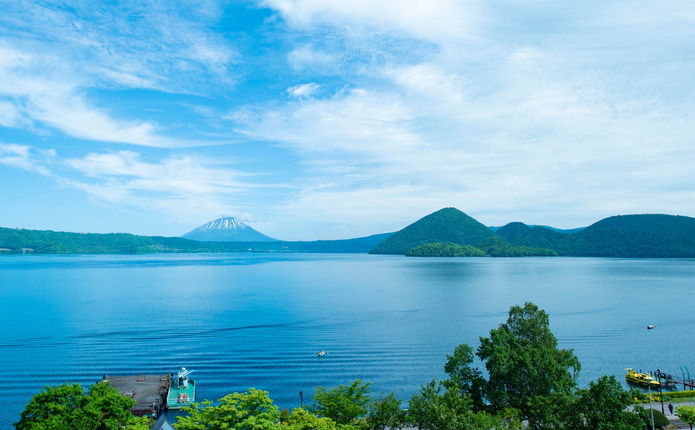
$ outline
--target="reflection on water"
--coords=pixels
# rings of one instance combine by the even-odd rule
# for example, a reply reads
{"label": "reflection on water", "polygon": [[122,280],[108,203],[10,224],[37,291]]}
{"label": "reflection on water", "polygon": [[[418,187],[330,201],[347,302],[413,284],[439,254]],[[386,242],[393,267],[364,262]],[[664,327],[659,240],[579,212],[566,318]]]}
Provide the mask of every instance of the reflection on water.
{"label": "reflection on water", "polygon": [[[432,378],[443,378],[443,363],[456,345],[466,342],[477,348],[479,338],[504,321],[510,306],[532,301],[550,313],[552,329],[563,347],[573,348],[582,363],[580,385],[607,373],[622,377],[625,367],[648,369],[659,368],[675,375],[680,365],[691,365],[695,318],[690,311],[694,290],[695,266],[691,260],[631,260],[586,258],[454,259],[423,259],[387,256],[351,255],[274,255],[213,254],[204,255],[86,256],[0,256],[0,290],[4,307],[0,315],[0,366],[5,370],[0,382],[0,428],[9,427],[34,393],[46,385],[75,381],[87,386],[107,374],[168,373],[183,366],[196,370],[199,398],[217,399],[228,393],[253,387],[267,390],[280,407],[298,407],[300,389],[308,400],[317,386],[336,386],[359,378],[373,383],[374,391],[394,391],[405,400]],[[646,324],[656,324],[657,329],[646,331]],[[327,351],[322,358],[316,357],[319,350]]]}

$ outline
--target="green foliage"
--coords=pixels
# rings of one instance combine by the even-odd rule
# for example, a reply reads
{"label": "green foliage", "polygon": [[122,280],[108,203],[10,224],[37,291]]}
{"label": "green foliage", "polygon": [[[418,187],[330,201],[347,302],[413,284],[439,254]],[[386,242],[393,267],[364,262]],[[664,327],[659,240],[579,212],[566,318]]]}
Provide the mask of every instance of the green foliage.
{"label": "green foliage", "polygon": [[491,415],[486,412],[475,412],[471,410],[472,403],[467,395],[461,395],[457,387],[433,380],[429,383],[421,387],[420,392],[411,397],[405,422],[420,429],[435,430],[484,430],[489,429],[506,430],[514,430],[522,428],[519,414],[513,410],[505,410],[496,415]]}
{"label": "green foliage", "polygon": [[451,243],[444,243],[438,242],[436,243],[428,243],[422,244],[410,249],[406,252],[406,256],[447,257],[485,257],[485,252],[475,247],[468,245],[462,245]]}
{"label": "green foliage", "polygon": [[33,430],[54,429],[83,429],[106,430],[126,428],[135,430],[143,427],[148,420],[144,418],[135,418],[129,410],[136,404],[135,400],[122,395],[107,383],[100,383],[91,386],[86,395],[79,384],[52,386],[47,386],[34,396],[20,416],[20,421],[14,424],[16,429],[29,429]]}
{"label": "green foliage", "polygon": [[639,417],[626,410],[633,397],[632,393],[624,390],[613,375],[600,377],[596,382],[591,382],[588,389],[579,390],[579,408],[585,421],[585,428],[599,430],[629,430],[641,428]]}
{"label": "green foliage", "polygon": [[354,381],[349,385],[340,385],[337,387],[328,389],[321,387],[317,387],[317,391],[313,397],[313,405],[309,406],[309,411],[320,416],[329,418],[339,424],[348,424],[359,418],[367,415],[371,400],[369,396],[371,383],[364,383],[359,379]]}
{"label": "green foliage", "polygon": [[535,256],[557,256],[558,253],[549,249],[541,248],[534,248],[523,245],[514,245],[506,241],[499,237],[489,237],[476,245],[476,248],[480,249],[487,255],[493,257],[512,257]]}
{"label": "green foliage", "polygon": [[335,430],[339,429],[336,423],[332,420],[326,417],[320,418],[301,408],[295,408],[283,424],[282,428],[289,430]]}
{"label": "green foliage", "polygon": [[445,387],[444,385],[433,380],[421,388],[419,393],[412,396],[409,401],[408,414],[408,421],[420,429],[445,430],[459,430],[474,429],[473,425],[470,399],[466,396],[461,396],[457,390]]}
{"label": "green foliage", "polygon": [[484,394],[486,386],[486,382],[480,370],[472,366],[474,359],[473,348],[466,344],[461,344],[455,348],[453,356],[447,355],[447,361],[444,367],[445,372],[449,375],[449,380],[444,382],[444,384],[453,388],[458,389],[461,395],[468,395],[471,399],[473,408],[478,411],[482,410],[484,406]]}
{"label": "green foliage", "polygon": [[669,426],[670,422],[666,416],[660,410],[654,409],[646,409],[645,411],[647,415],[653,414],[654,422],[656,428],[664,428]]}
{"label": "green foliage", "polygon": [[631,403],[634,393],[625,391],[614,376],[604,376],[595,382],[591,382],[588,389],[584,389],[565,391],[557,391],[545,396],[536,396],[530,400],[531,412],[529,422],[530,426],[537,429],[609,430],[633,430],[646,429],[640,415],[627,410],[627,406]]}
{"label": "green foliage", "polygon": [[245,393],[232,393],[219,400],[220,404],[214,407],[208,400],[199,403],[195,403],[189,408],[184,409],[189,415],[177,417],[176,430],[185,430],[221,429],[225,428],[243,430],[280,429],[280,414],[278,408],[273,404],[267,392],[251,388]]}
{"label": "green foliage", "polygon": [[579,405],[579,398],[575,391],[557,391],[545,396],[534,396],[529,401],[529,421],[530,427],[538,430],[563,429],[574,429],[579,430],[583,429],[583,423],[582,414],[578,407]]}
{"label": "green foliage", "polygon": [[465,245],[473,245],[488,237],[493,236],[495,233],[485,226],[462,212],[454,208],[445,208],[427,216],[393,234],[373,248],[369,253],[380,254],[398,254],[403,255],[410,249],[422,244],[439,242],[446,243],[453,243]]}
{"label": "green foliage", "polygon": [[368,430],[381,430],[398,428],[403,422],[405,418],[405,414],[401,408],[401,400],[392,392],[386,396],[372,401],[366,423]]}
{"label": "green foliage", "polygon": [[666,391],[661,394],[661,398],[659,394],[653,394],[653,398],[658,401],[663,398],[664,401],[672,399],[684,399],[695,398],[695,391],[691,390],[687,390],[685,391]]}
{"label": "green foliage", "polygon": [[692,430],[695,423],[695,406],[689,405],[682,405],[676,407],[675,411],[675,415],[679,417],[681,420],[690,425],[690,429]]}
{"label": "green foliage", "polygon": [[557,340],[550,330],[548,315],[533,304],[527,302],[524,307],[514,306],[510,309],[507,322],[490,331],[490,338],[480,338],[481,344],[477,352],[478,357],[484,361],[489,375],[486,392],[488,399],[494,408],[498,410],[511,407],[520,410],[525,417],[529,417],[531,410],[529,402],[534,396],[547,396],[556,391],[567,391],[575,387],[575,380],[581,364],[571,350],[557,349]]}

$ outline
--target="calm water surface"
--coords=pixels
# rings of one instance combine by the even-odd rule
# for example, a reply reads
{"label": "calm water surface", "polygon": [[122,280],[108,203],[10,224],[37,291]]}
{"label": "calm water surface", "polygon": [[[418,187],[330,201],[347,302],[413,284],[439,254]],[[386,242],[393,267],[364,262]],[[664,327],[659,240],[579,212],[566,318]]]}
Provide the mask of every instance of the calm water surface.
{"label": "calm water surface", "polygon": [[[622,377],[625,368],[661,369],[680,376],[679,365],[691,366],[695,377],[695,260],[654,260],[574,258],[464,259],[420,259],[392,256],[346,255],[273,255],[215,254],[203,255],[85,256],[0,256],[0,293],[3,301],[0,316],[0,428],[10,428],[33,395],[46,385],[76,382],[88,386],[106,374],[169,373],[183,366],[195,370],[199,400],[216,398],[252,387],[267,390],[279,407],[299,407],[299,390],[309,400],[316,386],[344,385],[358,378],[373,383],[373,392],[394,392],[405,400],[432,378],[442,378],[445,359],[460,342],[478,346],[478,338],[505,321],[510,306],[532,301],[550,313],[551,328],[564,348],[573,348],[582,363],[580,386],[606,373]],[[656,330],[646,331],[646,324],[656,324]],[[315,354],[321,349],[327,352],[320,360]]]}

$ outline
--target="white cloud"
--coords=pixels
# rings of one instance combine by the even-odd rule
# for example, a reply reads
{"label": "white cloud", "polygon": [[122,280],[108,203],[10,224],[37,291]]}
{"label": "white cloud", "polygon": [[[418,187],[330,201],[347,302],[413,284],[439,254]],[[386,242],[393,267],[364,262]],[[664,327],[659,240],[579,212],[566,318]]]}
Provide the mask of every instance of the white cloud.
{"label": "white cloud", "polygon": [[341,92],[328,99],[317,99],[305,100],[298,104],[290,103],[283,108],[259,113],[260,116],[252,116],[236,113],[229,117],[242,122],[240,130],[252,138],[267,139],[273,140],[289,145],[303,153],[312,154],[322,153],[340,158],[344,152],[367,163],[371,160],[378,163],[380,159],[395,155],[407,148],[419,147],[420,143],[416,134],[412,133],[409,122],[413,117],[413,113],[393,94],[374,93],[364,90],[356,89]]}
{"label": "white cloud", "polygon": [[492,64],[473,71],[446,56],[412,65],[393,65],[376,69],[382,79],[379,90],[363,88],[341,91],[328,98],[306,100],[254,112],[253,121],[242,122],[241,129],[253,138],[276,141],[298,150],[312,175],[300,194],[288,199],[282,209],[300,218],[302,213],[318,222],[321,218],[360,225],[374,225],[369,219],[389,219],[395,207],[411,220],[444,206],[456,206],[492,224],[501,224],[525,217],[529,223],[555,223],[564,227],[577,227],[617,213],[638,213],[654,210],[654,205],[646,205],[638,190],[649,188],[670,206],[659,210],[678,213],[688,212],[687,205],[668,195],[684,196],[681,190],[668,190],[673,184],[684,183],[695,173],[695,157],[687,134],[695,131],[687,118],[693,118],[692,106],[685,118],[676,106],[609,86],[612,77],[597,69],[578,70],[553,52],[538,46],[518,46]]}
{"label": "white cloud", "polygon": [[161,147],[180,146],[194,146],[200,143],[165,135],[171,132],[152,120],[118,119],[119,114],[97,106],[89,90],[108,88],[112,89],[135,88],[184,93],[217,91],[221,88],[230,89],[238,78],[232,67],[238,56],[223,36],[209,29],[217,20],[221,11],[212,4],[186,10],[155,4],[129,5],[137,10],[109,7],[99,7],[78,3],[64,7],[30,2],[7,6],[0,19],[0,26],[8,30],[0,40],[0,95],[9,101],[0,105],[0,125],[34,129],[49,127],[80,139]]}
{"label": "white cloud", "polygon": [[480,2],[476,0],[432,0],[428,1],[410,0],[388,0],[382,1],[360,0],[337,0],[333,1],[313,0],[263,0],[261,3],[277,10],[292,25],[304,28],[325,25],[331,25],[350,32],[351,36],[359,37],[360,32],[367,28],[384,32],[398,32],[410,37],[434,41],[457,39],[478,30]]}
{"label": "white cloud", "polygon": [[139,153],[128,151],[121,151],[117,153],[93,153],[81,158],[72,158],[64,161],[71,167],[90,177],[105,181],[109,187],[119,186],[129,194],[145,191],[166,195],[191,196],[195,194],[220,195],[227,193],[232,195],[248,186],[237,179],[241,174],[227,168],[217,167],[215,162],[194,157],[171,156],[156,163],[143,162]]}
{"label": "white cloud", "polygon": [[72,170],[59,179],[60,185],[85,191],[94,201],[107,206],[155,213],[168,219],[189,222],[193,219],[205,219],[215,214],[237,212],[246,206],[246,201],[250,195],[263,187],[253,183],[246,174],[235,170],[222,160],[214,160],[193,156],[172,156],[147,162],[140,153],[129,151],[121,151],[113,153],[92,153],[83,157],[66,159],[62,163]]}
{"label": "white cloud", "polygon": [[[115,142],[157,147],[169,147],[192,146],[209,143],[209,139],[196,142],[178,138],[164,136],[159,126],[152,121],[126,121],[113,118],[107,111],[91,106],[81,91],[78,77],[72,76],[58,65],[62,61],[51,54],[27,54],[0,44],[0,94],[15,101],[15,103],[4,102],[0,104],[0,123],[7,126],[37,127],[46,126],[59,130],[70,136],[81,139],[105,142]],[[52,69],[37,76],[35,71],[44,67]]]}
{"label": "white cloud", "polygon": [[38,173],[45,176],[51,176],[51,172],[47,166],[55,155],[55,152],[51,150],[45,151],[38,150],[27,145],[15,144],[6,144],[0,143],[0,164],[6,165],[11,167],[20,168],[29,171]]}
{"label": "white cloud", "polygon": [[[62,187],[81,190],[98,204],[123,211],[130,210],[155,214],[166,219],[189,223],[193,219],[205,219],[219,213],[242,213],[249,196],[265,187],[277,187],[272,184],[256,185],[248,174],[234,170],[229,162],[222,159],[208,159],[197,156],[174,155],[159,159],[147,160],[138,152],[124,151],[104,153],[91,153],[81,157],[62,158],[53,150],[42,150],[28,145],[0,143],[0,165],[37,173],[50,178]],[[246,212],[247,219],[253,218]]]}
{"label": "white cloud", "polygon": [[290,87],[287,91],[292,98],[299,99],[306,99],[310,97],[317,92],[320,87],[317,83],[311,82],[313,83],[302,84]]}

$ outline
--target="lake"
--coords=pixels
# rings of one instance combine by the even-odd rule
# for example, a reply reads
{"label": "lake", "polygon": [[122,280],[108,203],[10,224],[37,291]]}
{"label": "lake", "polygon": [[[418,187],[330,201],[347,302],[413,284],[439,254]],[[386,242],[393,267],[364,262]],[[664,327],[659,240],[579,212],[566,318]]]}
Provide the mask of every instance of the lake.
{"label": "lake", "polygon": [[394,392],[405,400],[433,378],[443,378],[446,358],[460,342],[477,348],[480,338],[506,320],[509,307],[531,301],[549,312],[551,328],[563,348],[573,348],[583,365],[579,381],[582,386],[604,374],[614,374],[622,381],[626,366],[645,370],[659,368],[681,378],[680,366],[695,367],[692,349],[695,344],[695,263],[688,259],[508,258],[419,258],[346,254],[159,254],[128,256],[0,256],[0,293],[3,301],[0,316],[0,428],[9,428],[34,394],[47,385],[77,382],[85,387],[107,375],[170,373],[184,366],[195,371],[198,401],[217,398],[253,387],[269,391],[277,406],[290,408],[299,406],[301,390],[307,403],[318,386],[330,387],[360,379],[372,383],[372,392]]}

